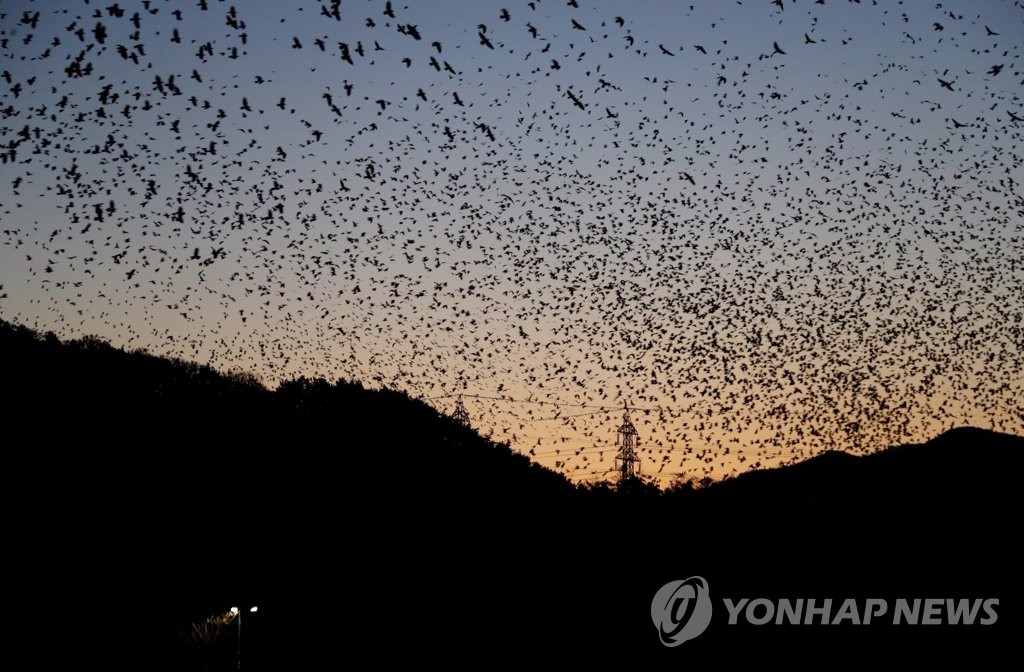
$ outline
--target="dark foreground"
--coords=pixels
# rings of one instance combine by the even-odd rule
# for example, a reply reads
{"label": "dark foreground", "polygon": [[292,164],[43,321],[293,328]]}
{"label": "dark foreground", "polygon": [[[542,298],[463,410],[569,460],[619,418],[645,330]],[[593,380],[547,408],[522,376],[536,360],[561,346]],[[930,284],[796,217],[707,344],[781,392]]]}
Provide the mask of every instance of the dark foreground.
{"label": "dark foreground", "polygon": [[[1021,623],[1018,497],[1001,476],[939,496],[877,501],[870,487],[849,507],[757,495],[756,500],[545,500],[508,507],[441,495],[433,501],[380,494],[349,497],[344,469],[308,461],[316,476],[287,489],[268,491],[263,484],[218,488],[217,479],[192,483],[171,465],[135,461],[134,484],[117,477],[111,462],[80,454],[79,469],[8,504],[14,515],[8,539],[9,575],[19,614],[19,642],[31,646],[31,657],[47,668],[51,656],[130,669],[200,669],[196,653],[176,633],[189,623],[234,605],[261,609],[242,621],[245,669],[331,669],[352,663],[355,653],[384,662],[461,659],[481,666],[508,657],[556,654],[569,660],[614,657],[667,662],[774,660],[815,666],[894,655],[913,662],[961,655],[987,662],[1015,649]],[[664,583],[693,576],[706,579],[714,612],[707,631],[676,648],[662,646],[651,616],[651,599]],[[731,626],[723,598],[757,600],[833,600],[832,612],[808,625],[751,625],[746,614]],[[942,609],[913,624],[892,625],[897,599],[939,599]],[[949,625],[945,600],[990,601],[996,620],[979,606],[974,624]],[[233,629],[211,657],[211,670],[234,667]],[[888,610],[869,625],[861,624],[867,599],[884,600]],[[848,598],[855,598],[857,615],[828,626]],[[174,473],[173,485],[144,481],[143,473],[159,479]],[[767,615],[763,604],[752,614],[755,621]]]}
{"label": "dark foreground", "polygon": [[[504,660],[563,661],[573,665],[620,660],[637,666],[782,662],[790,667],[965,661],[977,668],[1016,651],[1022,620],[1019,537],[1023,439],[975,429],[954,430],[922,446],[906,446],[861,459],[837,454],[676,497],[584,493],[402,395],[308,382],[270,394],[238,380],[96,345],[79,348],[0,324],[7,401],[4,480],[7,651],[29,669],[203,670],[237,668],[237,621],[204,650],[180,636],[190,625],[236,605],[243,609],[241,663],[248,670],[340,669],[368,660],[379,666],[459,662],[486,668]],[[706,631],[676,647],[664,647],[652,617],[652,600],[663,584],[696,576],[704,579],[712,610]],[[812,601],[831,607],[808,624],[776,623],[767,611]],[[917,607],[916,624],[892,622],[900,600]],[[730,624],[729,604],[758,601]],[[687,622],[684,604],[664,626]]]}

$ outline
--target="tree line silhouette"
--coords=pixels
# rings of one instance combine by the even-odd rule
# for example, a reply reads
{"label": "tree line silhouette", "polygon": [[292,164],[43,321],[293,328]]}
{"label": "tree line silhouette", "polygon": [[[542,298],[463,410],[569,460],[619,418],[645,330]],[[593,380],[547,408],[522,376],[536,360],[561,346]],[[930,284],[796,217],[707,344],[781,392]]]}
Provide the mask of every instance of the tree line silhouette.
{"label": "tree line silhouette", "polygon": [[[512,640],[526,652],[549,647],[599,647],[612,640],[656,658],[665,655],[647,616],[651,595],[668,580],[701,573],[715,586],[859,595],[936,590],[1019,599],[1014,578],[1020,557],[1013,545],[1024,439],[974,428],[956,428],[925,444],[901,446],[862,457],[830,452],[794,466],[745,474],[719,483],[679,482],[664,491],[642,481],[579,486],[399,391],[366,389],[358,381],[290,380],[271,391],[250,375],[113,347],[96,337],[68,341],[0,320],[8,491],[12,576],[29,577],[18,626],[40,662],[60,652],[74,660],[146,661],[146,669],[224,669],[234,664],[232,630],[210,626],[230,605],[261,603],[260,613],[249,619],[247,670],[333,662],[340,646],[388,647],[398,641],[428,653],[448,652],[462,641],[499,647]],[[713,628],[688,650],[698,658],[727,644],[729,633]],[[792,632],[781,640],[757,639],[765,654],[796,644]],[[54,604],[71,611],[60,633],[54,625]],[[207,648],[205,659],[182,633],[193,631]],[[1010,609],[996,632],[1011,632],[1014,615]],[[962,644],[985,644],[984,635],[972,632]],[[820,642],[849,646],[841,633]]]}

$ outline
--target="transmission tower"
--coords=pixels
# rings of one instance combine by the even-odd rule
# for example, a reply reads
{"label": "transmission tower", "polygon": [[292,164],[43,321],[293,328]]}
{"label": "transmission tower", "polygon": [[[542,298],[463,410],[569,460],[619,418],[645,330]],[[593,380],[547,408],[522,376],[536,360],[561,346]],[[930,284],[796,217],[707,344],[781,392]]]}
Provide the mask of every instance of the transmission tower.
{"label": "transmission tower", "polygon": [[464,426],[469,427],[470,423],[470,420],[468,412],[465,408],[461,394],[457,400],[455,409],[452,415],[452,418]]}
{"label": "transmission tower", "polygon": [[636,430],[630,419],[628,404],[624,409],[623,424],[617,429],[618,439],[618,452],[615,459],[619,473],[619,483],[621,484],[635,479],[639,470],[640,459],[637,454],[638,444],[638,438]]}

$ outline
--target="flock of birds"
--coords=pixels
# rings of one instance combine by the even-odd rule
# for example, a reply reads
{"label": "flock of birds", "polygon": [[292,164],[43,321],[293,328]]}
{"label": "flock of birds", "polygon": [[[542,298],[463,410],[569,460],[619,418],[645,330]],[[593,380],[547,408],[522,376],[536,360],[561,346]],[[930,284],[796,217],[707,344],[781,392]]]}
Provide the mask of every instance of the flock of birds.
{"label": "flock of birds", "polygon": [[614,466],[616,429],[628,404],[639,433],[642,472],[661,480],[713,477],[798,460],[828,449],[867,451],[928,438],[953,425],[971,424],[1024,434],[1024,141],[1023,5],[1019,2],[880,3],[856,0],[627,3],[549,0],[487,2],[342,0],[277,3],[154,0],[51,3],[25,1],[0,4],[0,317],[70,336],[98,334],[120,345],[257,373],[270,384],[296,375],[342,377],[405,390],[449,411],[461,396],[475,427],[575,479],[606,479]]}

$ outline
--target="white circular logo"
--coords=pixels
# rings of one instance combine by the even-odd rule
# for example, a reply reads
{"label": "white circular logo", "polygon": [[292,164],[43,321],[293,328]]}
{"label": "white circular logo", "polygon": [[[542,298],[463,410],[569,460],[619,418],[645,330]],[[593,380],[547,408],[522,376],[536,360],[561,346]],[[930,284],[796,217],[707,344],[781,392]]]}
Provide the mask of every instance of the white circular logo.
{"label": "white circular logo", "polygon": [[660,588],[654,597],[651,606],[651,614],[655,627],[658,628],[660,640],[665,646],[674,647],[701,635],[710,623],[712,612],[712,604],[707,581],[701,577],[694,576],[684,580],[671,581]]}

